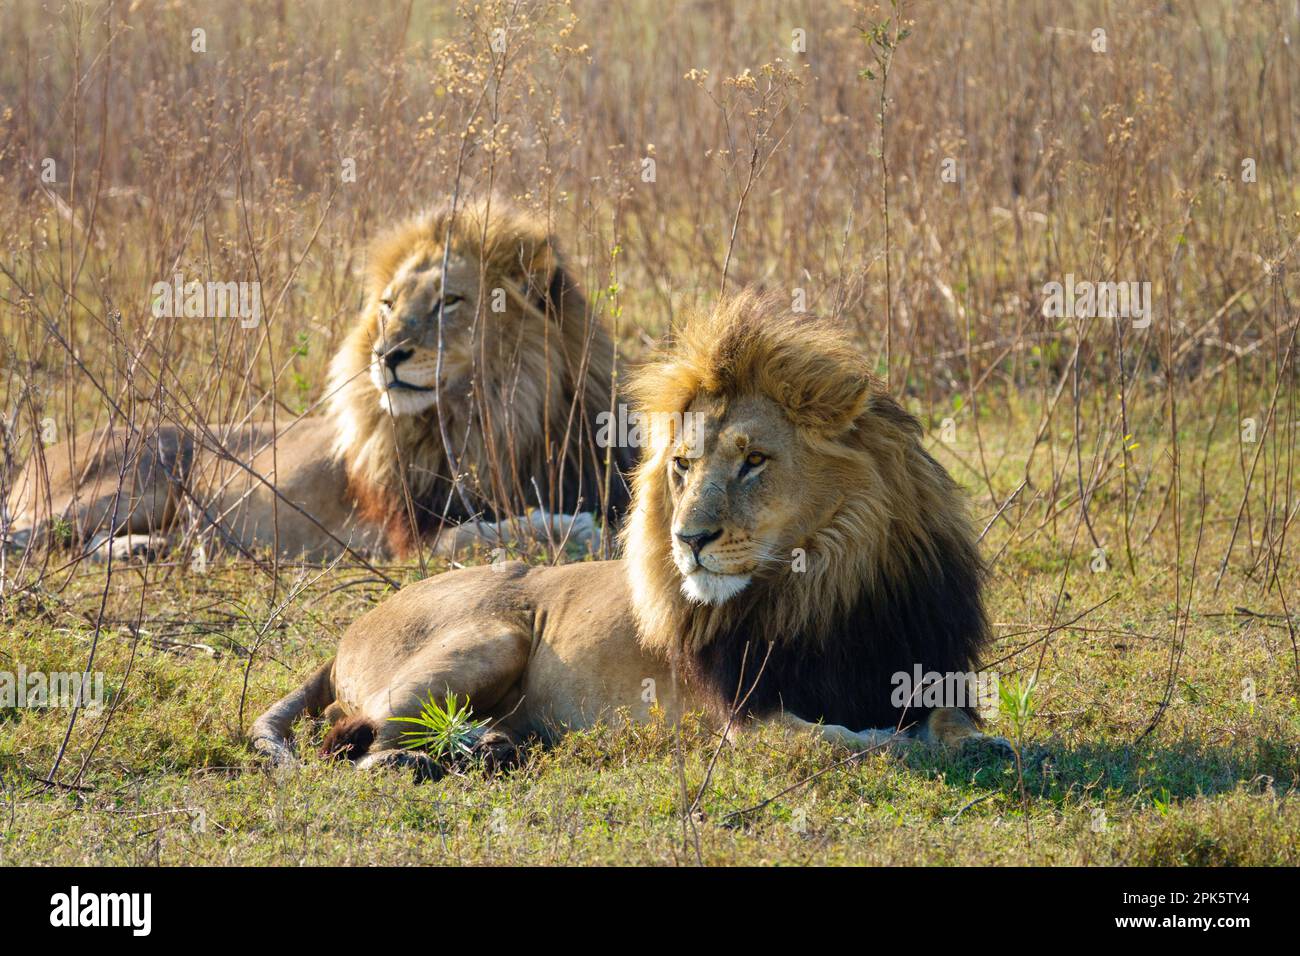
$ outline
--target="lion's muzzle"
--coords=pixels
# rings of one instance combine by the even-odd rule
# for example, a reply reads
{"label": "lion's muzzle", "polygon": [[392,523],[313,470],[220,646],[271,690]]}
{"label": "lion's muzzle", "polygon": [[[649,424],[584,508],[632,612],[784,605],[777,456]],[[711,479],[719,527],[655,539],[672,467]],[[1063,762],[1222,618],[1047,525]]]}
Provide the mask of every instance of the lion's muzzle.
{"label": "lion's muzzle", "polygon": [[402,347],[384,348],[376,342],[370,365],[371,382],[379,393],[381,406],[395,415],[414,414],[437,404],[437,365],[436,354],[426,354],[427,350]]}

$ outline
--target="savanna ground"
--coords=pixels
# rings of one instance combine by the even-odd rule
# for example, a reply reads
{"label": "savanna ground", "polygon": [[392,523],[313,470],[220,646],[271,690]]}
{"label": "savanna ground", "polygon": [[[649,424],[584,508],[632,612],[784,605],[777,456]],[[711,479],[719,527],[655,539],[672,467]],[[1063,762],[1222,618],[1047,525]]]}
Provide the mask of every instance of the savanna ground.
{"label": "savanna ground", "polygon": [[[616,328],[624,364],[633,365],[685,307],[709,305],[725,283],[783,290],[854,327],[883,377],[926,427],[926,444],[968,490],[990,567],[989,602],[997,639],[984,665],[1010,686],[1032,686],[1030,712],[993,714],[989,728],[1017,743],[1019,762],[919,750],[846,762],[822,746],[768,732],[720,750],[710,728],[654,726],[577,734],[508,774],[470,772],[418,787],[399,774],[357,774],[310,756],[321,727],[303,726],[305,766],[285,775],[260,769],[243,742],[250,719],[328,655],[347,624],[391,589],[375,572],[405,583],[439,568],[421,559],[378,569],[216,559],[199,568],[184,547],[155,565],[105,568],[64,549],[4,554],[0,671],[102,671],[111,697],[104,711],[0,710],[0,860],[6,863],[1300,863],[1297,509],[1296,239],[1299,229],[1300,14],[1292,4],[1238,3],[908,4],[900,9],[839,3],[311,3],[18,3],[0,7],[0,295],[5,481],[40,439],[98,425],[294,416],[321,401],[327,359],[359,305],[364,245],[390,218],[451,194],[494,188],[547,215],[600,316]],[[148,287],[177,273],[205,281],[260,281],[266,308],[261,324],[152,316]],[[1151,282],[1152,321],[1043,314],[1044,283],[1079,280]]]}

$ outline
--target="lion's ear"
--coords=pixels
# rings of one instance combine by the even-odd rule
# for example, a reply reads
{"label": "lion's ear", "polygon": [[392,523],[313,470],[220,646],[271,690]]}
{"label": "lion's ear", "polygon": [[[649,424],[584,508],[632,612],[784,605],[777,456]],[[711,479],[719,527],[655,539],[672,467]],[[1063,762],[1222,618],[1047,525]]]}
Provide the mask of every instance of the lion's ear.
{"label": "lion's ear", "polygon": [[564,310],[564,297],[577,292],[577,286],[565,271],[563,265],[556,263],[551,270],[551,281],[547,282],[545,294],[542,298],[542,307],[549,306],[555,311],[555,315],[560,315]]}
{"label": "lion's ear", "polygon": [[565,268],[557,260],[553,259],[549,279],[537,296],[537,305],[543,313],[557,317],[563,315],[566,307],[572,310],[579,299],[578,287]]}
{"label": "lion's ear", "polygon": [[856,356],[848,356],[855,361],[844,361],[842,356],[812,355],[800,356],[797,363],[800,367],[796,374],[775,374],[769,386],[794,420],[802,426],[829,434],[838,434],[853,425],[867,408],[873,394],[873,380],[865,368],[857,366]]}
{"label": "lion's ear", "polygon": [[809,390],[798,404],[796,415],[801,422],[809,427],[828,433],[837,434],[849,428],[860,416],[867,406],[871,396],[871,383],[868,377],[826,383],[819,387]]}

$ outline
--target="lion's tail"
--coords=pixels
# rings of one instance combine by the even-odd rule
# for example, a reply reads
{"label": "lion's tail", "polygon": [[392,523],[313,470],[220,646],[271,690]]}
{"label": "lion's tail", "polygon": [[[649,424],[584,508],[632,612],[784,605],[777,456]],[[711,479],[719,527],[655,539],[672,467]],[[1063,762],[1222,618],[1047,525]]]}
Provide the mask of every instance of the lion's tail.
{"label": "lion's tail", "polygon": [[292,723],[302,714],[319,715],[335,698],[333,670],[336,660],[332,659],[315,671],[303,684],[273,705],[254,722],[249,734],[251,747],[275,765],[292,764],[295,758],[291,738]]}
{"label": "lion's tail", "polygon": [[332,759],[340,759],[344,758],[355,761],[366,754],[376,737],[376,728],[365,716],[354,715],[345,717],[335,722],[327,734],[320,749],[320,755]]}

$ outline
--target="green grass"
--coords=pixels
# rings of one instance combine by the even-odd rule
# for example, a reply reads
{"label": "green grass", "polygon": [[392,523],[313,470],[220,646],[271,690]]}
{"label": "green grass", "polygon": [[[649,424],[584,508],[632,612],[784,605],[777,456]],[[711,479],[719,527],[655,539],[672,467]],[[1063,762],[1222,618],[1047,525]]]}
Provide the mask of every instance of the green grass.
{"label": "green grass", "polygon": [[[242,734],[254,716],[331,653],[345,627],[389,591],[355,570],[338,570],[310,582],[284,615],[263,623],[297,573],[287,568],[276,598],[266,577],[244,565],[215,563],[206,576],[166,565],[118,570],[109,589],[95,663],[117,701],[111,715],[79,716],[57,778],[83,789],[43,786],[67,727],[67,711],[0,710],[0,863],[109,863],[873,863],[1300,864],[1300,815],[1293,793],[1300,775],[1300,721],[1293,647],[1275,595],[1238,546],[1218,592],[1212,582],[1241,493],[1234,437],[1225,428],[1211,446],[1205,535],[1182,657],[1170,681],[1177,552],[1169,514],[1137,551],[1135,575],[1122,557],[1118,497],[1104,486],[1093,502],[1093,523],[1110,552],[1110,571],[1093,574],[1085,535],[1070,549],[1078,508],[1067,508],[1054,525],[1028,496],[991,530],[983,549],[996,557],[988,597],[998,639],[987,660],[1009,685],[1037,674],[1028,720],[1019,729],[1004,710],[988,727],[1020,745],[1023,783],[1014,763],[984,755],[918,750],[846,764],[824,746],[769,730],[725,748],[694,817],[686,819],[717,743],[707,726],[604,728],[570,736],[551,752],[533,751],[520,769],[492,776],[473,770],[420,787],[398,772],[364,774],[313,757],[325,729],[309,722],[299,729],[305,764],[293,774],[267,773],[247,751]],[[85,667],[103,586],[103,569],[85,565],[5,603],[0,668],[74,672]],[[999,497],[1019,484],[1035,421],[1032,409],[1012,408],[983,425],[985,458]],[[970,490],[982,525],[990,513],[968,428],[956,444],[931,446]],[[1185,588],[1200,503],[1184,501],[1182,576]],[[1151,526],[1163,491],[1158,468],[1134,535]],[[1045,450],[1031,473],[1039,489],[1051,485]],[[1157,433],[1142,448],[1157,464],[1166,458]],[[1168,704],[1154,732],[1143,736],[1168,689]],[[409,566],[389,571],[409,581],[417,572]],[[1055,448],[1060,462],[1068,453],[1068,436]]]}
{"label": "green grass", "polygon": [[[990,607],[999,637],[990,659],[1004,679],[1028,678],[1041,664],[1023,737],[1023,797],[1015,763],[984,754],[915,750],[836,766],[841,757],[822,745],[768,730],[725,748],[694,818],[683,817],[703,781],[717,740],[706,726],[607,728],[572,735],[551,751],[533,750],[520,769],[490,776],[474,769],[420,786],[398,772],[359,773],[313,756],[325,728],[307,721],[300,729],[304,765],[290,774],[263,770],[244,746],[243,730],[257,713],[331,653],[344,627],[387,590],[340,570],[311,583],[288,612],[264,629],[271,593],[269,580],[244,566],[218,564],[203,577],[159,565],[148,570],[145,613],[128,678],[143,577],[133,569],[114,575],[95,661],[117,703],[111,713],[79,716],[57,777],[71,784],[86,760],[78,790],[43,786],[67,726],[67,710],[0,711],[0,862],[9,864],[594,863],[1244,864],[1300,864],[1300,708],[1289,634],[1270,597],[1234,560],[1217,595],[1211,589],[1215,560],[1202,560],[1184,651],[1165,712],[1154,732],[1142,737],[1169,685],[1174,575],[1165,534],[1141,554],[1136,576],[1115,559],[1108,573],[1094,575],[1076,553],[1061,591],[1066,551],[1040,535],[1005,550],[990,581]],[[86,566],[60,588],[8,601],[0,669],[80,670],[86,663],[102,588],[102,569]],[[1215,519],[1203,550],[1217,558],[1229,523]],[[990,720],[991,731],[1022,740],[1006,712]],[[248,648],[265,632],[251,671],[240,717]],[[1230,512],[1232,493],[1226,490],[1213,507]]]}

